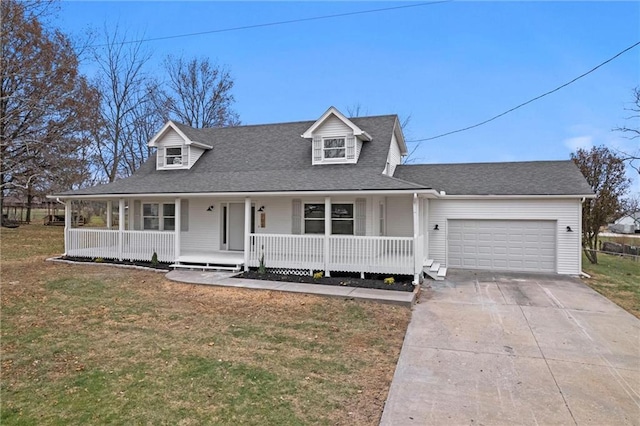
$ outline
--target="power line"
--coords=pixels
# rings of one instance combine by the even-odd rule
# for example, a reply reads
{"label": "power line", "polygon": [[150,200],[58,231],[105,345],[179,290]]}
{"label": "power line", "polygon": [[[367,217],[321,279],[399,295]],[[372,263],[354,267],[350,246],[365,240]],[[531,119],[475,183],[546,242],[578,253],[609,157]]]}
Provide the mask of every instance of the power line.
{"label": "power line", "polygon": [[[406,5],[375,9],[319,16],[280,21],[229,28],[167,36],[134,40],[114,43],[116,45],[121,45],[173,39],[203,35],[244,30],[304,22],[356,15],[375,13],[386,11],[426,6],[451,2],[455,0],[440,0]],[[106,47],[111,44],[99,44],[91,47]]]}
{"label": "power line", "polygon": [[478,127],[484,125],[518,109],[546,96],[552,94],[586,76],[630,50],[640,45],[640,41],[639,41],[623,50],[615,55],[575,78],[566,83],[516,106],[495,116],[476,124],[452,131],[441,134],[431,137],[407,141],[407,143],[414,143],[432,140]]}

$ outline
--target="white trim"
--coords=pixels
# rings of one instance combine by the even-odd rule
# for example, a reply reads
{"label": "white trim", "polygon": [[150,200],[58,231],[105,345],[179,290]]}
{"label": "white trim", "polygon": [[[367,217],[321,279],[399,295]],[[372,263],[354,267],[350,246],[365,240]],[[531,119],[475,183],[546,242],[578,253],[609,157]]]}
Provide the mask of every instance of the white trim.
{"label": "white trim", "polygon": [[[188,158],[188,153],[189,149],[184,145],[176,146],[178,145],[168,145],[160,148],[164,150],[164,165],[158,169],[184,169],[188,168],[189,159]],[[173,163],[169,164],[167,160],[169,156],[167,152],[168,149],[180,149],[180,163],[178,164]],[[179,157],[176,155],[171,155],[172,158]],[[184,154],[186,149],[187,155]]]}
{"label": "white trim", "polygon": [[401,126],[397,117],[396,117],[393,131],[396,137],[396,140],[400,149],[400,152],[402,157],[406,156],[408,153],[408,149],[405,140],[403,132]]}
{"label": "white trim", "polygon": [[555,199],[584,198],[595,198],[595,194],[578,194],[556,195],[446,195],[438,194],[437,198],[442,199]]}
{"label": "white trim", "polygon": [[204,149],[211,149],[213,148],[209,145],[189,139],[178,127],[173,121],[169,120],[161,129],[148,143],[148,147],[157,147],[157,143],[159,139],[161,139],[169,128],[173,129],[184,141],[186,145],[192,145]]}
{"label": "white trim", "polygon": [[[181,193],[168,193],[146,194],[142,193],[110,194],[55,195],[46,195],[50,199],[91,199],[95,200],[115,198],[119,198],[124,196],[133,197],[137,199],[150,198],[175,198],[176,196],[193,198],[208,197],[243,197],[250,196],[261,197],[276,196],[295,197],[306,196],[343,195],[400,195],[417,193],[428,198],[435,198],[440,196],[434,189],[407,189],[405,190],[354,190],[320,191],[283,191],[261,192],[231,192],[227,193],[223,192]],[[581,198],[585,195],[580,196],[563,196],[559,198]],[[549,196],[545,196],[544,198],[549,198]]]}
{"label": "white trim", "polygon": [[313,137],[313,133],[319,127],[332,115],[339,119],[346,125],[352,129],[355,136],[362,140],[370,141],[372,139],[370,135],[356,125],[339,111],[335,107],[331,106],[314,124],[301,135],[302,138],[309,139]]}

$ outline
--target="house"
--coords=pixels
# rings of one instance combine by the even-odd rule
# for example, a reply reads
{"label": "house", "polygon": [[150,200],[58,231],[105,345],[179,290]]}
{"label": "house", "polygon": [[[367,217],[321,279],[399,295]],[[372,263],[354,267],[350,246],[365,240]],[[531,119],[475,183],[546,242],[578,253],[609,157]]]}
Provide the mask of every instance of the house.
{"label": "house", "polygon": [[631,234],[636,233],[640,233],[640,211],[628,214],[626,214],[608,226],[609,231],[616,233]]}
{"label": "house", "polygon": [[332,107],[315,121],[198,129],[169,121],[149,143],[157,152],[133,176],[107,184],[54,195],[65,203],[69,219],[74,200],[107,201],[109,214],[117,205],[118,229],[113,229],[111,213],[105,229],[75,228],[68,219],[65,230],[65,255],[149,261],[155,251],[160,261],[171,262],[177,267],[201,266],[258,267],[262,258],[267,268],[306,274],[318,270],[330,273],[345,272],[412,275],[417,283],[423,271],[441,279],[447,268],[462,268],[573,274],[581,273],[581,201],[594,194],[572,161],[418,165],[400,164],[408,150],[396,115],[348,118]]}

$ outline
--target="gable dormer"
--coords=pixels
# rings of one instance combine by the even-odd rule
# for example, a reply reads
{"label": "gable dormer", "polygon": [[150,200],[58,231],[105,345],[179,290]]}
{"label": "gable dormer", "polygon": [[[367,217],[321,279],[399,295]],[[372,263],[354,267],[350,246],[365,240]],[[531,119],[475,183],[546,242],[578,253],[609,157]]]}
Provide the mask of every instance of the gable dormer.
{"label": "gable dormer", "polygon": [[331,164],[352,164],[357,163],[363,142],[372,140],[368,133],[357,126],[334,107],[330,107],[314,124],[301,135],[303,138],[312,140],[312,165]]}
{"label": "gable dormer", "polygon": [[169,170],[190,169],[206,150],[212,149],[211,145],[194,140],[193,135],[188,136],[187,133],[194,133],[192,128],[169,121],[163,127],[151,140],[147,146],[157,148],[156,165],[156,170]]}

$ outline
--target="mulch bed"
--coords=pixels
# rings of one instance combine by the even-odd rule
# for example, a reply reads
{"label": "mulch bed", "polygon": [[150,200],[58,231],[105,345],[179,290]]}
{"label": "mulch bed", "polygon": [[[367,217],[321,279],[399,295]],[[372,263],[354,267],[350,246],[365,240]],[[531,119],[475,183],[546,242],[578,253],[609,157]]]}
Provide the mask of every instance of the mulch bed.
{"label": "mulch bed", "polygon": [[379,278],[375,276],[371,278],[362,279],[354,276],[341,276],[323,277],[315,280],[312,276],[305,275],[281,274],[267,272],[261,274],[254,270],[249,270],[233,277],[236,278],[241,278],[261,280],[277,281],[340,286],[401,291],[411,292],[415,289],[409,277],[408,281],[405,277],[393,277],[397,280],[392,284],[384,284],[384,277]]}
{"label": "mulch bed", "polygon": [[82,262],[104,264],[129,265],[127,266],[138,266],[155,269],[165,270],[170,271],[170,263],[164,263],[160,262],[156,265],[154,265],[150,262],[136,261],[127,261],[125,260],[121,261],[113,259],[96,259],[83,257],[63,256],[62,255],[61,259],[66,260],[77,262]]}

